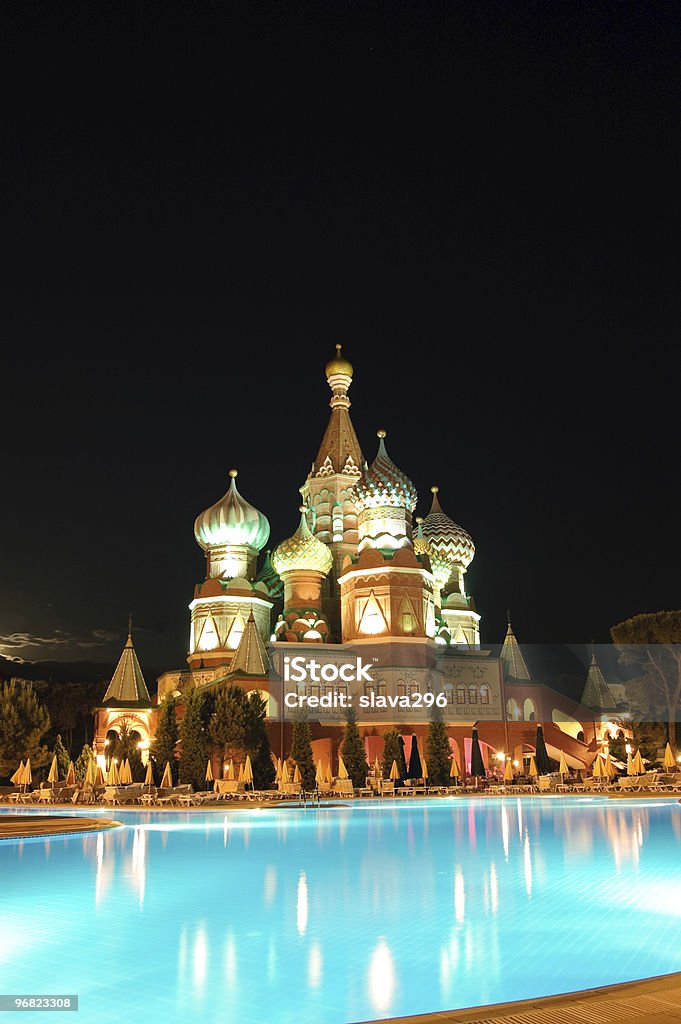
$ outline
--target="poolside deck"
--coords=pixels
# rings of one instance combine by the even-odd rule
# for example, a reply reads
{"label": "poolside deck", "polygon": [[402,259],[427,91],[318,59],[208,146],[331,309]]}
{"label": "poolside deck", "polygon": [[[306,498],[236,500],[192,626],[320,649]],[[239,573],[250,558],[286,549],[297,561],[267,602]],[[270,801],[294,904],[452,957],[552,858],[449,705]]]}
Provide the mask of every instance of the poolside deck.
{"label": "poolside deck", "polygon": [[374,1021],[373,1024],[626,1024],[679,1024],[681,1020],[681,973],[675,973],[654,978],[550,997],[444,1012]]}
{"label": "poolside deck", "polygon": [[41,815],[0,815],[0,839],[16,839],[36,837],[41,837],[99,831],[122,826],[120,822],[103,818],[90,818],[79,816]]}

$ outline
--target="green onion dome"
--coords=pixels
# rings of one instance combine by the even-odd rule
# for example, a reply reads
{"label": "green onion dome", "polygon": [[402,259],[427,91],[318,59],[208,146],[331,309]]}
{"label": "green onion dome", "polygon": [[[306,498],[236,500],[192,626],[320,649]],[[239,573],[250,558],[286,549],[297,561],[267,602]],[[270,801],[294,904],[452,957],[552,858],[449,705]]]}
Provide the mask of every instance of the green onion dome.
{"label": "green onion dome", "polygon": [[228,491],[219,501],[197,517],[194,526],[195,539],[203,549],[226,546],[248,546],[258,550],[264,547],[270,535],[270,526],[266,517],[243,498],[236,487],[237,470],[233,469],[228,472],[232,482]]}
{"label": "green onion dome", "polygon": [[307,510],[306,506],[300,506],[301,515],[300,524],[293,536],[279,544],[272,553],[271,560],[273,567],[280,576],[284,573],[298,570],[315,571],[327,576],[333,565],[333,556],[329,548],[316,537],[312,533],[308,527],[306,515]]}

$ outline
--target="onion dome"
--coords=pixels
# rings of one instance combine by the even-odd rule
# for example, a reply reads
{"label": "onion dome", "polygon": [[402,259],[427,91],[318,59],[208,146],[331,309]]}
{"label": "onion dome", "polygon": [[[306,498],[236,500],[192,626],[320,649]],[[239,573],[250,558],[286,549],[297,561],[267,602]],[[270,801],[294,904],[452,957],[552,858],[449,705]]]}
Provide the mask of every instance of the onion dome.
{"label": "onion dome", "polygon": [[423,521],[422,517],[416,517],[417,531],[413,539],[414,552],[417,554],[425,554],[430,556],[431,552],[430,544],[424,536],[422,527]]}
{"label": "onion dome", "polygon": [[306,516],[307,510],[306,506],[300,506],[301,518],[299,526],[294,535],[277,546],[272,555],[271,560],[274,568],[279,575],[297,570],[315,571],[327,576],[333,565],[333,556],[329,548],[312,534],[308,526]]}
{"label": "onion dome", "polygon": [[417,503],[417,492],[411,480],[396,466],[387,453],[384,441],[386,434],[385,430],[380,430],[376,433],[379,438],[379,448],[375,459],[353,489],[359,508],[384,507],[390,506],[403,508],[412,513]]}
{"label": "onion dome", "polygon": [[353,367],[351,363],[341,355],[341,344],[336,344],[336,356],[326,364],[325,371],[327,378],[337,374],[343,374],[349,377],[353,377]]}
{"label": "onion dome", "polygon": [[197,542],[204,549],[221,546],[249,546],[258,550],[264,547],[270,535],[270,526],[266,517],[243,498],[237,489],[235,479],[238,471],[233,469],[228,472],[232,482],[226,494],[215,504],[198,516],[194,525],[194,531]]}
{"label": "onion dome", "polygon": [[474,557],[475,547],[472,539],[466,530],[451,520],[441,509],[437,495],[439,487],[432,487],[433,500],[430,512],[423,522],[423,535],[429,541],[432,552],[443,557],[449,562],[467,567]]}

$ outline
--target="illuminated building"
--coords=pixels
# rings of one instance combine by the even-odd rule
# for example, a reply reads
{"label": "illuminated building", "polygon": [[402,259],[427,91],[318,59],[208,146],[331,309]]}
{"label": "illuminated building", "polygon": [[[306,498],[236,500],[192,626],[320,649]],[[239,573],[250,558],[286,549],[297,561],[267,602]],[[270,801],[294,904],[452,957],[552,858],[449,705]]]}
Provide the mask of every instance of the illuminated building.
{"label": "illuminated building", "polygon": [[[303,501],[296,530],[267,551],[258,570],[258,562],[270,538],[269,520],[239,492],[234,469],[225,495],[195,519],[194,536],[206,556],[205,578],[196,585],[190,609],[188,668],[164,673],[158,681],[158,698],[229,681],[267,696],[274,749],[285,746],[284,731],[274,721],[281,712],[283,656],[308,658],[313,644],[317,658],[338,666],[360,656],[371,660],[374,675],[363,691],[376,695],[446,694],[444,716],[451,737],[463,757],[464,740],[477,722],[480,739],[494,749],[523,753],[533,745],[538,720],[547,723],[546,738],[550,751],[564,749],[573,766],[590,763],[604,730],[580,706],[532,680],[510,624],[499,658],[480,646],[481,617],[465,582],[476,551],[471,535],[442,510],[438,486],[431,487],[431,510],[414,521],[419,498],[414,484],[388,453],[385,429],[378,430],[378,450],[368,465],[349,416],[353,367],[338,348],[325,370],[331,392],[329,421],[307,477],[300,489]],[[365,728],[370,760],[380,748],[384,731],[409,720],[409,713],[388,712],[359,724]],[[341,713],[312,727],[320,753],[330,753],[344,723]],[[428,721],[422,715],[412,730],[423,735]],[[311,681],[312,695],[322,691]]]}

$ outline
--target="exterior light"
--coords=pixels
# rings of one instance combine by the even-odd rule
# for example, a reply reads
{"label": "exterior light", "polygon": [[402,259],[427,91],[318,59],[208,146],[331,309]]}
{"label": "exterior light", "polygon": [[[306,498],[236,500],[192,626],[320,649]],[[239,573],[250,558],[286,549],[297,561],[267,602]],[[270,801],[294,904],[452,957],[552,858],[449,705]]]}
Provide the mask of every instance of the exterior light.
{"label": "exterior light", "polygon": [[625,750],[628,755],[632,753],[633,751],[631,744],[627,743],[625,746]]}
{"label": "exterior light", "polygon": [[498,761],[503,762],[504,761],[506,756],[504,752],[502,751],[496,753],[496,758]]}
{"label": "exterior light", "polygon": [[110,741],[108,740],[110,739],[105,739],[104,742],[104,746],[108,746]]}
{"label": "exterior light", "polygon": [[514,767],[517,768],[518,768],[520,763],[518,760],[514,760],[513,763]]}

